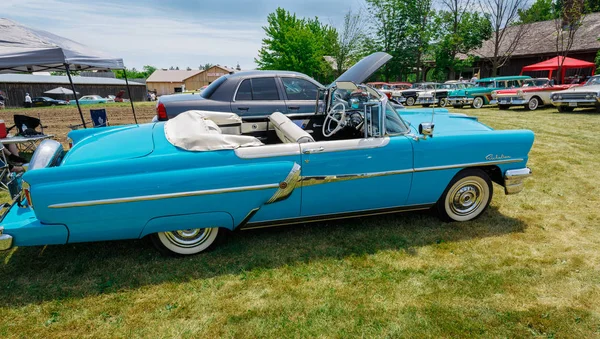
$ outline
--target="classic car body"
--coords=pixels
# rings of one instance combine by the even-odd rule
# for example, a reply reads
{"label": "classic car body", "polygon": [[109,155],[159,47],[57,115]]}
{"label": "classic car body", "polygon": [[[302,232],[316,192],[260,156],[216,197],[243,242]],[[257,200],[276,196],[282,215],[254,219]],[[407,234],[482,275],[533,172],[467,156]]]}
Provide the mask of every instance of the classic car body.
{"label": "classic car body", "polygon": [[596,107],[596,111],[600,112],[600,75],[596,75],[592,77],[582,86],[573,87],[569,89],[557,92],[553,92],[551,95],[551,101],[553,105],[557,107],[560,112],[570,112],[579,107]]}
{"label": "classic car body", "polygon": [[414,83],[410,89],[392,91],[391,97],[396,101],[403,104],[407,106],[412,106],[416,104],[418,93],[435,89],[437,83],[429,82],[424,82],[420,83]]}
{"label": "classic car body", "polygon": [[437,104],[441,107],[446,107],[447,103],[447,99],[449,92],[460,89],[464,89],[469,88],[474,86],[473,84],[464,82],[452,81],[448,81],[442,84],[436,84],[435,89],[417,93],[417,98],[416,103],[425,106],[423,107],[428,107],[433,104]]}
{"label": "classic car body", "polygon": [[[108,98],[103,98],[102,96],[98,95],[85,95],[78,99],[79,103],[79,104],[83,105],[88,104],[101,104],[109,102],[114,102],[114,99]],[[75,100],[71,100],[69,104],[76,104]]]}
{"label": "classic car body", "polygon": [[507,109],[512,106],[523,106],[529,110],[536,110],[538,107],[551,104],[550,96],[552,92],[564,90],[578,85],[554,85],[552,81],[547,78],[537,78],[533,79],[527,79],[523,81],[523,87],[516,89],[507,89],[492,92],[492,99],[490,102],[491,105],[498,105],[500,109]]}
{"label": "classic car body", "polygon": [[64,105],[68,105],[68,102],[63,100],[59,100],[47,97],[34,97],[32,100],[32,106],[36,107],[51,106]]}
{"label": "classic car body", "polygon": [[476,87],[472,88],[456,90],[449,93],[448,98],[448,104],[449,104],[456,108],[461,108],[466,105],[469,105],[473,108],[477,108],[477,109],[489,104],[492,99],[492,92],[495,91],[505,89],[521,87],[524,80],[532,78],[528,76],[504,76],[502,77],[496,77],[480,79],[476,81]]}
{"label": "classic car body", "polygon": [[[353,83],[340,81],[323,92],[325,112],[312,115],[311,121],[294,121],[278,111],[268,116],[272,129],[265,132],[265,143],[239,132],[242,119],[233,113],[189,111],[167,122],[78,130],[69,133],[74,146],[63,158],[60,143],[49,140],[43,142],[33,156],[29,169],[22,177],[22,188],[12,205],[6,207],[0,226],[0,250],[13,247],[139,238],[148,236],[161,251],[183,255],[198,253],[212,248],[224,230],[249,229],[356,216],[436,208],[441,217],[450,221],[468,221],[481,215],[492,199],[492,181],[502,186],[508,195],[523,190],[524,179],[531,173],[526,165],[534,137],[529,130],[496,131],[465,115],[447,113],[434,116],[435,134],[430,111],[396,110],[388,103],[386,97],[367,87],[363,92]],[[384,53],[376,53],[360,62],[387,61],[392,57]]]}

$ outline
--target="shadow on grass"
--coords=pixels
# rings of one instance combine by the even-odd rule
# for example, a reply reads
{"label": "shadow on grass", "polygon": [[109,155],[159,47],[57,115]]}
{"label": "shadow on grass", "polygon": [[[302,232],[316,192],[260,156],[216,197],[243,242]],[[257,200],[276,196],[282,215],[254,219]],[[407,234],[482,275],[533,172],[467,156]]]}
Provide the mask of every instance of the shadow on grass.
{"label": "shadow on grass", "polygon": [[415,248],[434,244],[451,243],[524,231],[525,223],[500,214],[496,208],[490,207],[482,217],[474,221],[465,223],[444,223],[428,213],[411,213],[359,218],[330,222],[247,231],[234,232],[213,252],[185,258],[163,257],[143,240],[74,244],[58,246],[20,248],[0,255],[0,306],[16,306],[69,298],[80,298],[106,293],[114,293],[167,282],[182,282],[228,275],[246,274],[255,271],[259,272],[288,265],[292,266],[316,261],[368,255],[387,250],[404,251],[409,255],[415,255]]}
{"label": "shadow on grass", "polygon": [[597,110],[596,108],[589,108],[585,107],[587,108],[583,108],[570,112],[560,112],[556,109],[553,113],[557,114],[566,115],[594,115],[598,116],[600,114]]}

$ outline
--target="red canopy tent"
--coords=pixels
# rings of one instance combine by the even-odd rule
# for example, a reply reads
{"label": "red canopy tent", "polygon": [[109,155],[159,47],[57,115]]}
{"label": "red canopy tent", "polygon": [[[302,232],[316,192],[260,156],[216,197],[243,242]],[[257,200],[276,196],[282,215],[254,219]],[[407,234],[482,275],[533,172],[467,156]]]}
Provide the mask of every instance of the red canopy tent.
{"label": "red canopy tent", "polygon": [[526,66],[522,68],[521,75],[527,71],[549,71],[548,78],[552,78],[553,72],[558,70],[562,62],[562,68],[560,76],[561,84],[564,80],[566,69],[572,69],[591,68],[592,70],[591,74],[593,75],[595,71],[595,65],[594,63],[567,57],[558,56],[542,62]]}

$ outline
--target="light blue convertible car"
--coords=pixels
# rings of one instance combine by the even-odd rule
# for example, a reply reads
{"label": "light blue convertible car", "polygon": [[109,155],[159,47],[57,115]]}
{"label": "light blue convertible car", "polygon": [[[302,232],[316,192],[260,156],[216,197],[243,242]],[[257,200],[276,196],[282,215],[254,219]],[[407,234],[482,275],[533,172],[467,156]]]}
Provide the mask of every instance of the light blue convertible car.
{"label": "light blue convertible car", "polygon": [[532,173],[526,165],[534,137],[530,130],[496,131],[469,116],[444,112],[433,115],[431,110],[398,110],[376,91],[349,81],[358,72],[372,72],[392,57],[384,53],[376,53],[361,61],[322,93],[326,105],[315,104],[319,111],[310,119],[296,120],[276,111],[268,117],[268,126],[262,135],[243,133],[244,123],[236,114],[189,110],[166,122],[80,130],[69,133],[73,146],[65,155],[59,142],[47,140],[36,150],[13,203],[6,205],[0,225],[0,249],[5,250],[15,246],[33,246],[149,237],[160,251],[177,255],[190,255],[209,250],[227,230],[249,229],[376,214],[433,209],[446,221],[469,221],[483,214],[492,199],[492,182],[504,187],[505,194],[519,193],[523,188],[523,180]]}

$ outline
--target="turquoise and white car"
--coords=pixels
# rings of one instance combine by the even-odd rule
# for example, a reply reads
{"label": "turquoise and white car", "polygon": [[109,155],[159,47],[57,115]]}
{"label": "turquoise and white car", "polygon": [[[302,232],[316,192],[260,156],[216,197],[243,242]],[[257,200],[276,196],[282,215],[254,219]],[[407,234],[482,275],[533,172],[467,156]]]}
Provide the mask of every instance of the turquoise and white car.
{"label": "turquoise and white car", "polygon": [[325,104],[311,118],[298,120],[278,112],[269,115],[269,128],[260,134],[244,132],[244,121],[234,113],[190,111],[164,122],[71,131],[72,147],[65,155],[60,142],[45,140],[34,154],[28,169],[22,177],[13,202],[5,206],[0,225],[0,249],[6,250],[16,246],[32,246],[143,238],[148,236],[160,251],[177,255],[191,255],[211,249],[228,230],[259,228],[358,216],[432,209],[445,221],[467,222],[483,215],[492,199],[494,182],[508,194],[518,193],[524,188],[524,179],[532,174],[526,163],[535,137],[530,130],[497,131],[464,114],[441,113],[433,115],[431,110],[397,109],[388,102],[387,97],[366,86],[360,86],[348,80],[361,72],[367,76],[392,57],[385,53],[376,53],[364,59],[322,92]]}
{"label": "turquoise and white car", "polygon": [[[114,102],[114,99],[108,98],[103,98],[102,96],[98,95],[87,95],[80,98],[79,99],[79,103],[80,105],[91,104],[102,104],[110,102]],[[76,104],[76,100],[72,100],[71,99],[70,104]]]}

